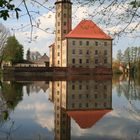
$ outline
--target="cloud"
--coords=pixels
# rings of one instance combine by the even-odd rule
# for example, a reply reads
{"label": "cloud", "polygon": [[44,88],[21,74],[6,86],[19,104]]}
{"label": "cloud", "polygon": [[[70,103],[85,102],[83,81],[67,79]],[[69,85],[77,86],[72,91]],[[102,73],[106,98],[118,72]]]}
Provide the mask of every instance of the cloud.
{"label": "cloud", "polygon": [[52,131],[54,127],[54,118],[52,116],[53,112],[52,114],[53,111],[51,107],[50,109],[50,105],[46,102],[47,103],[36,102],[31,103],[33,104],[29,103],[26,103],[26,106],[21,104],[18,107],[19,111],[20,110],[28,112],[27,111],[33,112],[31,114],[35,115],[33,116],[32,116],[36,122],[37,123],[41,126],[41,127],[46,128],[50,131]]}
{"label": "cloud", "polygon": [[[16,35],[17,38],[21,44],[23,44],[25,52],[25,56],[26,55],[26,51],[27,51],[29,47],[31,51],[38,51],[43,54],[43,53],[47,53],[49,56],[49,50],[48,46],[52,43],[54,42],[54,34],[51,33],[54,31],[55,21],[55,14],[51,11],[46,14],[44,14],[35,20],[40,22],[40,24],[39,28],[34,28],[32,36],[34,41],[30,42],[30,39],[28,39],[30,36],[31,32],[30,30],[26,31],[17,32]],[[35,38],[37,39],[34,39]]]}
{"label": "cloud", "polygon": [[[85,4],[84,6],[80,6],[74,2],[73,5],[73,14],[72,12],[73,18],[73,27],[75,27],[81,20],[86,19],[90,19],[92,20],[103,29],[107,33],[111,33],[111,35],[115,33],[115,32],[119,32],[125,25],[124,23],[120,23],[119,25],[115,26],[115,23],[117,23],[117,21],[114,16],[113,18],[111,15],[112,12],[116,15],[123,15],[128,8],[128,4],[126,3],[121,4],[118,6],[116,5],[112,6],[110,10],[107,15],[100,14],[103,9],[107,4],[100,6],[99,9],[97,4],[91,5],[90,6]],[[33,39],[36,38],[35,41],[30,42],[28,38],[29,36],[30,38],[30,27],[26,28],[26,31],[16,31],[16,36],[20,43],[23,44],[25,52],[24,54],[26,55],[26,52],[28,48],[33,51],[38,51],[43,55],[45,52],[48,56],[49,54],[49,50],[48,46],[54,42],[55,40],[55,35],[53,34],[49,34],[52,33],[55,29],[55,14],[56,13],[52,12],[56,10],[54,8],[53,11],[49,11],[44,9],[44,10],[41,11],[42,13],[43,14],[35,18],[35,19],[39,24],[40,22],[39,27],[42,29],[47,29],[45,30],[49,33],[45,33],[44,31],[38,29],[34,29],[33,35]],[[9,27],[13,27],[13,26],[17,27],[21,24],[25,24],[29,23],[29,20],[26,15],[26,19],[25,17],[21,18],[17,21],[13,22],[10,21],[12,20],[7,20],[7,22],[5,22]],[[128,29],[135,27],[135,25],[140,21],[133,21],[128,27]],[[52,1],[50,0],[46,3],[47,5],[47,7],[54,6],[54,4],[55,0]],[[113,50],[115,51],[121,47],[120,44],[122,43],[118,43],[117,47]],[[106,25],[105,26],[104,21],[108,22],[112,21],[110,25]],[[139,31],[140,27],[139,25],[137,28],[137,31]],[[126,42],[123,46],[126,47],[128,47],[127,46]],[[131,34],[130,36],[134,36],[134,33],[133,35]],[[111,21],[109,18],[111,16]],[[123,16],[126,18],[127,18],[127,16]]]}

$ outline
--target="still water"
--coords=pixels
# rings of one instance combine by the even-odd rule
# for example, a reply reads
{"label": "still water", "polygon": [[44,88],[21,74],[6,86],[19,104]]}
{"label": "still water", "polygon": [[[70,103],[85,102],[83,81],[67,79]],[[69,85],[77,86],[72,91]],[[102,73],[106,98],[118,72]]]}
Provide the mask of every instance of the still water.
{"label": "still water", "polygon": [[2,81],[0,87],[0,140],[140,140],[140,85],[138,79],[134,79],[126,78],[122,76],[118,77],[101,76],[91,77],[79,77],[54,78],[55,80],[25,81],[18,80],[14,81]]}

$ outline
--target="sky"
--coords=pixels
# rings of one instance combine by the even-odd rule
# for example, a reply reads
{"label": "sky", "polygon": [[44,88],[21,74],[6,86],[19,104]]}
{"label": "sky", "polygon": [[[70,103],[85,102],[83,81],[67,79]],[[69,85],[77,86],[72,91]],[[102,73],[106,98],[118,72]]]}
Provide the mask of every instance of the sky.
{"label": "sky", "polygon": [[[49,47],[53,42],[54,44],[55,37],[54,33],[55,27],[55,9],[49,10],[43,7],[37,7],[40,6],[36,4],[36,5],[27,2],[27,4],[31,14],[34,15],[33,24],[35,20],[36,24],[38,24],[40,29],[34,28],[33,30],[32,37],[33,41],[30,41],[31,28],[30,25],[29,18],[27,15],[23,15],[27,12],[25,12],[25,8],[22,4],[19,8],[23,11],[20,13],[20,17],[18,20],[14,18],[9,18],[8,20],[4,21],[0,18],[0,23],[3,23],[6,27],[10,29],[11,33],[15,35],[18,40],[24,47],[24,56],[26,56],[26,53],[29,48],[32,51],[38,51],[43,55],[45,52],[48,56],[49,54]],[[94,12],[95,10],[99,10],[99,11],[104,7],[97,8],[97,5],[91,6],[89,7],[88,5],[82,6],[77,5],[74,1],[73,3],[72,16],[73,17],[72,22],[72,27],[74,28],[81,20],[85,19],[89,19],[93,20],[96,24],[108,34],[110,33],[112,34],[114,31],[119,30],[124,26],[124,23],[120,24],[117,26],[113,27],[105,25],[104,24],[99,22],[99,17],[101,18],[100,14],[94,17],[90,16],[95,13]],[[137,32],[133,33],[133,35],[131,34],[124,35],[118,38],[111,35],[113,39],[113,56],[115,59],[118,50],[120,49],[124,51],[127,47],[136,46],[140,46],[139,31],[140,33],[140,25],[137,29]],[[49,0],[43,5],[49,8],[49,7],[53,7],[54,5],[55,0]],[[116,16],[118,14],[123,14],[125,10],[120,7],[116,12]],[[129,26],[130,30],[136,23],[140,21],[138,20],[139,21],[135,21]],[[15,0],[16,5],[20,5],[20,0]],[[34,10],[35,11],[39,13],[40,14],[35,14]],[[115,7],[112,7],[112,10],[115,9]],[[107,17],[103,17],[107,20],[108,20]],[[47,33],[43,31],[42,30],[42,29],[46,31],[47,31]],[[112,19],[113,23],[114,22],[116,21]],[[39,2],[44,1],[42,0]]]}

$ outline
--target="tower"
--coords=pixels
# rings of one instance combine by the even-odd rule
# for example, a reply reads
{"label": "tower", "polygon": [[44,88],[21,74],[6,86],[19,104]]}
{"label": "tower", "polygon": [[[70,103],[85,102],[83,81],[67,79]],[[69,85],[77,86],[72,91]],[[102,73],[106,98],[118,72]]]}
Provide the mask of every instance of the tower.
{"label": "tower", "polygon": [[58,0],[55,2],[56,8],[56,18],[55,16],[56,20],[55,27],[56,27],[55,40],[54,58],[54,66],[57,67],[61,67],[62,65],[62,41],[65,37],[65,35],[69,33],[71,31],[72,27],[72,5],[71,0]]}

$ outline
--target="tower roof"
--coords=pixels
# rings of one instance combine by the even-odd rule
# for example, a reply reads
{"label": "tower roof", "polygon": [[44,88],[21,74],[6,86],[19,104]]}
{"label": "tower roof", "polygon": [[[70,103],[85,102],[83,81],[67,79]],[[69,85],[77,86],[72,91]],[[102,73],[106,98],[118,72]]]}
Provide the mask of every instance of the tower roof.
{"label": "tower roof", "polygon": [[65,36],[67,38],[85,38],[100,39],[105,39],[109,40],[107,39],[111,40],[112,38],[108,35],[105,33],[104,32],[104,31],[97,26],[93,21],[89,20],[82,20],[72,31]]}
{"label": "tower roof", "polygon": [[76,123],[81,127],[79,128],[87,129],[85,128],[90,128],[97,122],[106,114],[112,110],[93,110],[91,111],[69,111],[66,113],[76,121]]}

